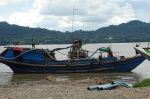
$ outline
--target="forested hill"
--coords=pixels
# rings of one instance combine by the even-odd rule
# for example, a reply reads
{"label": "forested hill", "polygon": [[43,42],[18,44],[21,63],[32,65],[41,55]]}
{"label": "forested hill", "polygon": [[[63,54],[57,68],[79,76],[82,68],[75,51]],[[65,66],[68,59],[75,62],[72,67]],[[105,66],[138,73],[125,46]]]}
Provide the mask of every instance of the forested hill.
{"label": "forested hill", "polygon": [[8,44],[12,44],[18,41],[22,44],[30,44],[32,39],[34,39],[36,43],[51,44],[58,44],[71,43],[73,37],[79,36],[84,42],[89,43],[99,43],[110,42],[109,37],[113,37],[112,38],[111,42],[146,42],[150,41],[150,23],[146,23],[141,21],[135,20],[127,23],[125,23],[118,25],[111,25],[107,27],[100,28],[94,31],[88,31],[80,30],[73,32],[75,33],[66,32],[62,32],[54,30],[50,30],[42,28],[34,28],[26,27],[15,25],[8,24],[7,22],[0,22],[0,44],[3,45]]}

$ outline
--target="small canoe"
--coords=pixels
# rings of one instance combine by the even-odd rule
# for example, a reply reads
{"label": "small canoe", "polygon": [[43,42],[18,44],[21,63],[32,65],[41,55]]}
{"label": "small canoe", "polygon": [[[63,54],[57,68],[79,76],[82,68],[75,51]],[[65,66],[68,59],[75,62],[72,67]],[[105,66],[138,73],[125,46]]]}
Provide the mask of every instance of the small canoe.
{"label": "small canoe", "polygon": [[109,90],[114,89],[120,86],[123,87],[128,88],[132,87],[130,85],[120,81],[114,81],[116,82],[112,82],[107,84],[99,85],[90,86],[86,89],[91,90]]}
{"label": "small canoe", "polygon": [[150,61],[150,48],[145,48],[135,47],[135,50],[138,51],[136,52],[140,54]]}

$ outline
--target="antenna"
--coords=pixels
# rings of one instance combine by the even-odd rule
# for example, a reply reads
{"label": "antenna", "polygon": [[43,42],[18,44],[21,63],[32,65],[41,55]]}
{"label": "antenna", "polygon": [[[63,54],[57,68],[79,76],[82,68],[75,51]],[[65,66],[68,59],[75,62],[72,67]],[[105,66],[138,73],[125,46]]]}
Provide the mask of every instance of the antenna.
{"label": "antenna", "polygon": [[[74,20],[75,10],[77,10],[79,9],[75,9],[73,6],[72,15],[72,34],[74,31]],[[75,36],[73,36],[73,39],[75,39]]]}
{"label": "antenna", "polygon": [[112,37],[110,36],[109,38],[110,48],[112,51]]}
{"label": "antenna", "polygon": [[73,6],[73,10],[72,23],[72,34],[74,31],[74,18],[75,10],[77,10],[79,9],[75,9]]}

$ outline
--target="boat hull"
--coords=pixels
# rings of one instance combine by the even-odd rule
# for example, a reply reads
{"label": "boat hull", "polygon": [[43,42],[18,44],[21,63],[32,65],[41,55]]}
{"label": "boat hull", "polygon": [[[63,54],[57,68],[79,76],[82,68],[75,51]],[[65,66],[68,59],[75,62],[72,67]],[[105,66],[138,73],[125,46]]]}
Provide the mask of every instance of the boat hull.
{"label": "boat hull", "polygon": [[65,66],[64,64],[62,65],[58,64],[60,65],[51,65],[46,64],[42,65],[36,64],[30,64],[14,61],[7,60],[1,59],[0,58],[0,62],[4,63],[5,64],[10,67],[13,71],[15,73],[78,73],[95,72],[107,72],[105,71],[114,72],[127,72],[131,71],[144,61],[146,59],[142,56],[134,56],[136,57],[128,58],[123,60],[111,62],[103,63],[98,63],[84,64],[68,65],[66,64]]}

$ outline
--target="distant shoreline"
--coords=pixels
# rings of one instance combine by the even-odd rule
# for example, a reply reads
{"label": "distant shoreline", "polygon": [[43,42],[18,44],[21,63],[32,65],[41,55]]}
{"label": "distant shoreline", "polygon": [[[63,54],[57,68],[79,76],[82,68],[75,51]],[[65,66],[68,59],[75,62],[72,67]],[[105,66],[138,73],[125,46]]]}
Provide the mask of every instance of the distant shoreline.
{"label": "distant shoreline", "polygon": [[[73,43],[50,43],[48,44],[34,44],[37,45],[69,45]],[[135,43],[139,43],[137,44],[142,43],[149,43],[145,41],[142,42],[111,42],[114,44],[120,44],[131,43],[129,44]],[[22,45],[20,46],[24,45],[22,46],[28,46],[32,44],[21,44],[17,45],[13,44],[3,45],[0,44],[0,46],[17,46]],[[86,43],[82,45],[91,44],[111,44],[108,42],[100,43],[102,42],[98,43]],[[83,43],[84,43],[84,42],[83,41]]]}
{"label": "distant shoreline", "polygon": [[73,33],[68,31],[64,32],[59,31],[55,30],[50,30],[42,28],[33,28],[15,25],[10,24],[6,22],[0,22],[0,36],[0,45],[13,44],[14,44],[17,42],[19,42],[21,44],[31,44],[33,38],[35,42],[35,44],[42,44],[40,43],[47,44],[63,44],[72,43],[73,40],[79,38],[83,40],[83,42],[90,43],[115,43],[120,42],[118,43],[135,42],[146,42],[150,41],[150,35],[149,37],[150,31],[150,27],[149,29],[150,23],[146,23],[138,20],[133,20],[127,23],[123,23],[119,25],[112,25],[105,27],[100,28],[96,30],[87,31],[85,30],[75,30]]}

